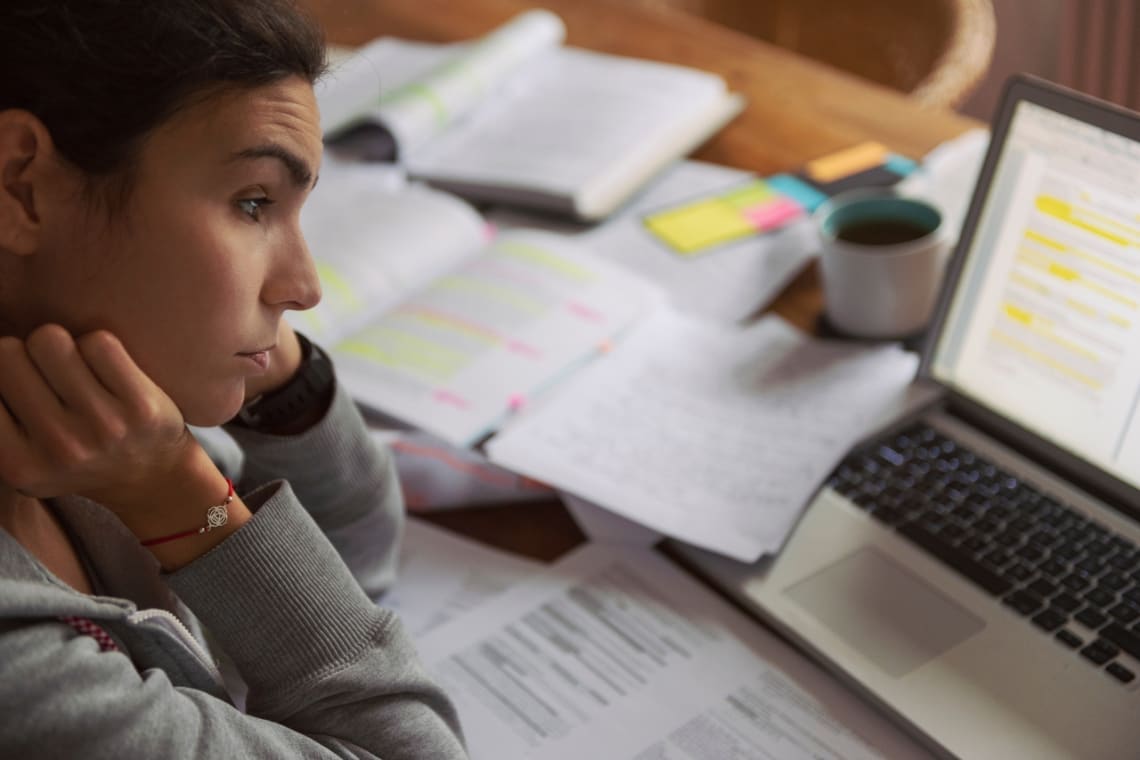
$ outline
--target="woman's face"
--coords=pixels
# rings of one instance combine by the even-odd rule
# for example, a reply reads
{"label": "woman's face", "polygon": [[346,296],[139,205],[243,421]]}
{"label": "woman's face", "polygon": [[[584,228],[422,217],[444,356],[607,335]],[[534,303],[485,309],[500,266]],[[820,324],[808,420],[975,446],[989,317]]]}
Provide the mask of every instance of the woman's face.
{"label": "woman's face", "polygon": [[317,276],[299,227],[299,210],[314,184],[322,153],[318,111],[311,86],[297,77],[252,90],[231,92],[189,106],[151,134],[142,148],[129,201],[109,222],[101,211],[85,209],[77,198],[72,217],[46,220],[42,247],[28,260],[29,303],[37,304],[33,321],[61,323],[77,336],[98,327],[117,334],[140,367],[173,398],[190,424],[211,425],[230,419],[244,401],[246,378],[265,372],[263,352],[274,346],[284,310],[312,308],[321,297]]}

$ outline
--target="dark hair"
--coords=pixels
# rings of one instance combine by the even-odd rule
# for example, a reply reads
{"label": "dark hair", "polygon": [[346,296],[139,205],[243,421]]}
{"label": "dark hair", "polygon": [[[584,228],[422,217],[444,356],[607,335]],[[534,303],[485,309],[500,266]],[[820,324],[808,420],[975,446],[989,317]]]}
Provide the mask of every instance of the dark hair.
{"label": "dark hair", "polygon": [[296,74],[313,84],[326,67],[322,31],[290,0],[0,0],[0,109],[25,108],[44,122],[62,156],[86,174],[90,185],[114,183],[122,200],[129,194],[132,166],[147,135],[196,97],[236,89],[255,88]]}

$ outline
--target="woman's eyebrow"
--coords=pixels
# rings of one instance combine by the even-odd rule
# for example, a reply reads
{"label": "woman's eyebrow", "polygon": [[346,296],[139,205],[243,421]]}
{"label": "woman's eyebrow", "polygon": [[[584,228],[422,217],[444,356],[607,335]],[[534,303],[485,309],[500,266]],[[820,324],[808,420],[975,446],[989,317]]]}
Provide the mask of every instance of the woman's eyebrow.
{"label": "woman's eyebrow", "polygon": [[294,185],[303,189],[315,184],[313,172],[306,162],[290,150],[276,143],[267,143],[239,150],[231,156],[229,160],[256,160],[266,158],[273,158],[279,160],[286,168]]}

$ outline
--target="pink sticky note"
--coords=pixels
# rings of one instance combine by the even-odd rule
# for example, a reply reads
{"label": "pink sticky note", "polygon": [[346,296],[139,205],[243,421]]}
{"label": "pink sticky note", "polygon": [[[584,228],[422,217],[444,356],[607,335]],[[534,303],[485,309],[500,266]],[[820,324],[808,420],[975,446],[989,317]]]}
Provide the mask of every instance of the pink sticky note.
{"label": "pink sticky note", "polygon": [[759,230],[769,230],[777,228],[802,215],[804,209],[793,201],[783,196],[771,202],[744,210],[743,215]]}

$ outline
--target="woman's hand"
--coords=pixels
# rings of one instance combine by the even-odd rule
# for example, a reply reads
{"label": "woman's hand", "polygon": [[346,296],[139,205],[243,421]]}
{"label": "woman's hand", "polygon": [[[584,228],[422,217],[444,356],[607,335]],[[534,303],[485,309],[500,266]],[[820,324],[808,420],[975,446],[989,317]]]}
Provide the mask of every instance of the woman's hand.
{"label": "woman's hand", "polygon": [[[23,340],[0,336],[0,480],[28,495],[44,498],[76,493],[97,501],[123,516],[138,510],[154,510],[154,498],[173,480],[179,480],[188,466],[197,467],[196,444],[174,402],[135,363],[117,338],[107,331],[97,331],[75,338],[59,325],[43,325]],[[214,491],[222,478],[215,474]]]}

